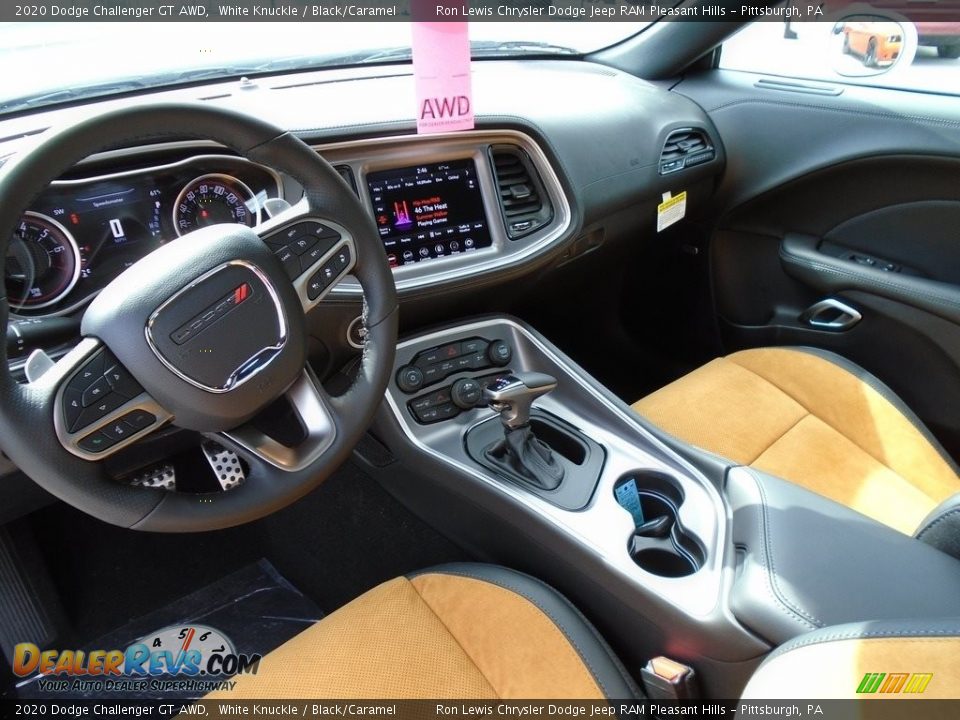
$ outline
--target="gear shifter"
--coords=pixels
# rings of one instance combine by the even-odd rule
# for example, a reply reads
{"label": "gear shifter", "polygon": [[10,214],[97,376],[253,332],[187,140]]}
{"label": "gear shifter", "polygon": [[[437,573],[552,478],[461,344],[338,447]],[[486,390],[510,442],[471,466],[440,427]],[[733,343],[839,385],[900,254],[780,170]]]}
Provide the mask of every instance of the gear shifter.
{"label": "gear shifter", "polygon": [[492,410],[499,412],[505,435],[503,439],[489,448],[487,452],[491,459],[504,464],[531,483],[545,490],[555,490],[564,478],[564,466],[558,461],[550,447],[535,436],[530,425],[530,411],[533,401],[557,387],[556,379],[546,374],[533,372],[519,372],[498,378],[484,390],[483,397]]}

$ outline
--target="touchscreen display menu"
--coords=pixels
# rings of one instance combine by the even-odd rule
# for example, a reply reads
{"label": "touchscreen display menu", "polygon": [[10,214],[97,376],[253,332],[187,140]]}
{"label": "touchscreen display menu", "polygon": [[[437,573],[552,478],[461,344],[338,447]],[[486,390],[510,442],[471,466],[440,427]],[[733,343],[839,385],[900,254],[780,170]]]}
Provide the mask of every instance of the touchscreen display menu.
{"label": "touchscreen display menu", "polygon": [[475,163],[471,159],[368,173],[367,183],[373,204],[376,223],[391,267],[473,251],[490,246],[492,242],[486,221]]}

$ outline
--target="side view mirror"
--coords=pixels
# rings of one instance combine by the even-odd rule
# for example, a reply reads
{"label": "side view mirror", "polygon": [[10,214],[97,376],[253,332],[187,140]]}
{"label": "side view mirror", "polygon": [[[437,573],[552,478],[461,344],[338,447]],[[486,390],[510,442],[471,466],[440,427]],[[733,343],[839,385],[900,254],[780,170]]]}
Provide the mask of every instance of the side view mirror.
{"label": "side view mirror", "polygon": [[827,49],[832,70],[837,74],[848,77],[868,77],[896,71],[901,72],[912,64],[918,47],[917,30],[912,22],[873,12],[866,14],[848,15],[837,20],[830,27]]}

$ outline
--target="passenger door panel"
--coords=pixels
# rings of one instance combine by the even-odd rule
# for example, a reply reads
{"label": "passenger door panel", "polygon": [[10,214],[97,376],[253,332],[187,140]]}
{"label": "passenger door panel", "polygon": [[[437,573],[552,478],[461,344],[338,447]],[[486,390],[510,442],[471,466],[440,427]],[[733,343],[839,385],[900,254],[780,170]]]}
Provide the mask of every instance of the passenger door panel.
{"label": "passenger door panel", "polygon": [[[728,166],[715,198],[716,227],[711,244],[711,273],[715,306],[727,349],[777,344],[814,346],[838,352],[873,372],[901,395],[956,457],[960,451],[960,340],[960,105],[954,97],[838,85],[835,94],[785,90],[748,73],[715,70],[680,84],[676,89],[700,103],[711,116],[725,146]],[[849,328],[812,327],[803,312],[826,298],[837,299],[863,317]]]}

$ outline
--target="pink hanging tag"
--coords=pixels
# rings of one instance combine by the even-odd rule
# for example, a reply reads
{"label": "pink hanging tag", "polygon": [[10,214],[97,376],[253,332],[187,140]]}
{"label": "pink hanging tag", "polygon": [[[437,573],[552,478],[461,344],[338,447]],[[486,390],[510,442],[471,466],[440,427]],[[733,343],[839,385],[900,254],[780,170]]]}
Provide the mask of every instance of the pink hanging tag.
{"label": "pink hanging tag", "polygon": [[412,22],[412,51],[417,103],[417,133],[436,133],[472,129],[474,125],[471,88],[470,61],[470,48],[467,22]]}

